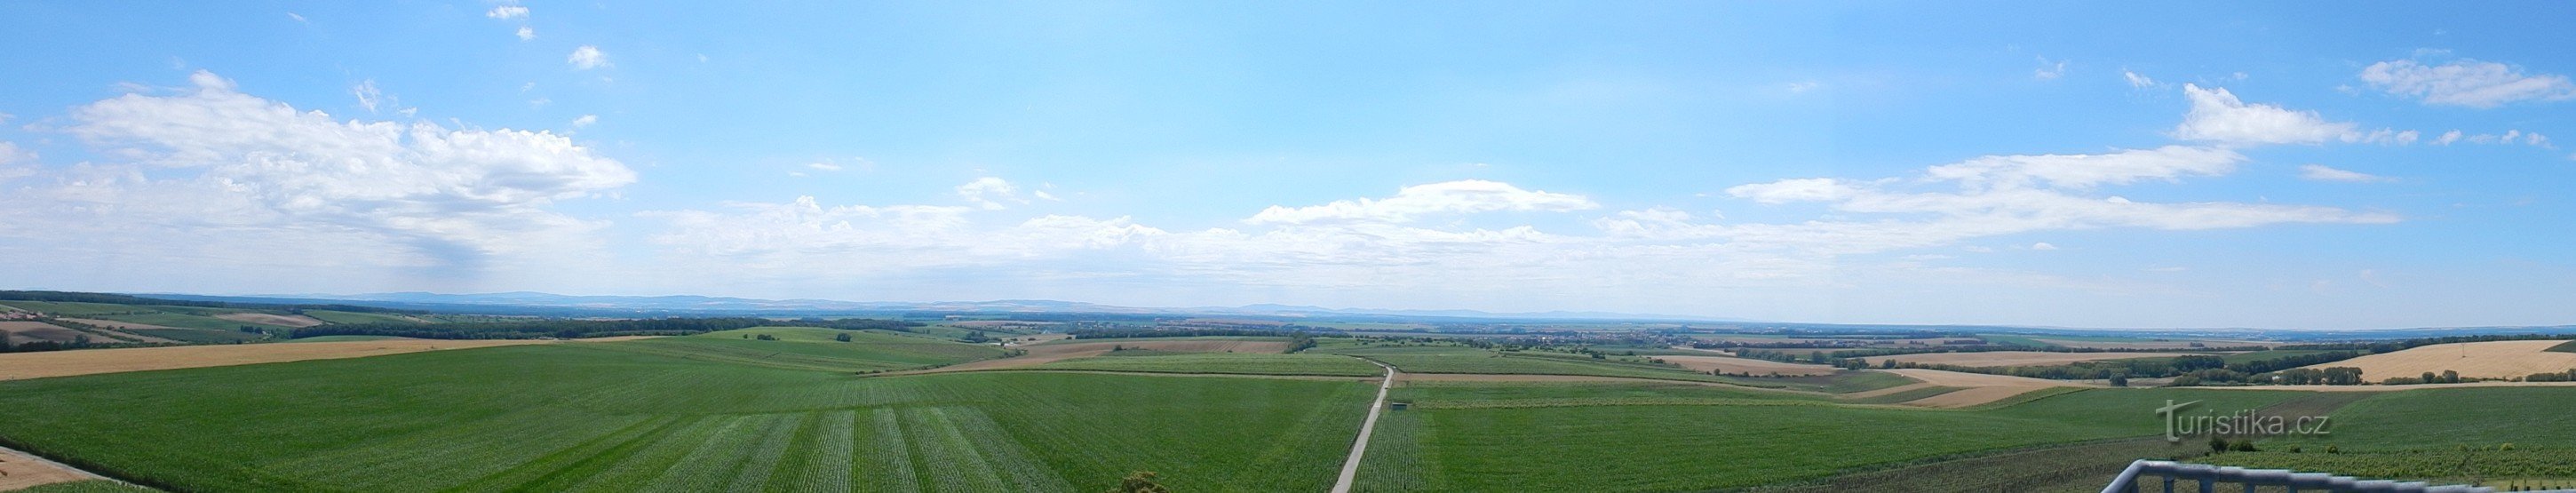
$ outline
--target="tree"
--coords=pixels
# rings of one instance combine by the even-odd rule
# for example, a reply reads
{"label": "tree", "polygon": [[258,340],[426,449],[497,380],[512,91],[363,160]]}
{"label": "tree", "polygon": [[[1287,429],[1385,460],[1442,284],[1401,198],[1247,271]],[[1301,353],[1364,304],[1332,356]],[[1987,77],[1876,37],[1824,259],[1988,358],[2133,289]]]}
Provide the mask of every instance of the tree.
{"label": "tree", "polygon": [[851,342],[852,338],[850,334],[846,333],[841,333],[835,335],[835,340],[839,342]]}
{"label": "tree", "polygon": [[2444,370],[2441,375],[2443,383],[2461,383],[2461,378],[2457,372],[2453,370]]}
{"label": "tree", "polygon": [[1120,486],[1109,491],[1112,493],[1169,493],[1170,489],[1158,484],[1155,480],[1159,474],[1149,471],[1136,471],[1121,480]]}
{"label": "tree", "polygon": [[2109,385],[2116,387],[2128,387],[2128,381],[2125,374],[2115,373],[2109,377]]}

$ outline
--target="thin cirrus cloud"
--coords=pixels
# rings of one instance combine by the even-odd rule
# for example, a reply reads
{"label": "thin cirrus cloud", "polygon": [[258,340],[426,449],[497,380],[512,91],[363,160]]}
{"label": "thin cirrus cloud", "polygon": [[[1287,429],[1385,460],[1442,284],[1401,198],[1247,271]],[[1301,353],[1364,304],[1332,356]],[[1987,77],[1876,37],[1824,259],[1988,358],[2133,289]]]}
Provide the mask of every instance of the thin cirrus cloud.
{"label": "thin cirrus cloud", "polygon": [[2340,169],[2318,164],[2308,164],[2300,166],[2301,178],[2314,181],[2357,183],[2387,182],[2396,180],[2391,178],[2353,171]]}
{"label": "thin cirrus cloud", "polygon": [[1597,208],[1598,204],[1583,196],[1522,189],[1507,183],[1479,180],[1462,180],[1404,187],[1394,196],[1382,199],[1367,198],[1337,201],[1317,206],[1297,207],[1272,206],[1245,220],[1252,224],[1294,224],[1352,220],[1403,223],[1421,216],[1439,213],[1469,213],[1499,211],[1540,211],[1563,212]]}
{"label": "thin cirrus cloud", "polygon": [[2482,108],[2493,108],[2517,102],[2548,101],[2563,101],[2576,98],[2576,85],[2566,76],[2550,74],[2527,74],[2520,69],[2506,64],[2462,58],[2431,65],[2420,59],[2403,59],[2378,62],[2364,68],[2358,76],[2368,85],[2389,94],[2417,98],[2425,104]]}

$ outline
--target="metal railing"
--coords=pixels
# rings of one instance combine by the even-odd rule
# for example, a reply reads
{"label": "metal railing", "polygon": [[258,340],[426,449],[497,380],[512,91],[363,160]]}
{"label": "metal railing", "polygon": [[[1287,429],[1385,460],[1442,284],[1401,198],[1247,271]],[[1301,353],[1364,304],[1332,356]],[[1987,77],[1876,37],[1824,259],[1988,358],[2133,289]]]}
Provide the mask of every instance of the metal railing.
{"label": "metal railing", "polygon": [[[2497,491],[2491,487],[2459,485],[2430,485],[2425,482],[2381,480],[2366,480],[2323,473],[2304,473],[2275,469],[2251,469],[2151,460],[2140,460],[2134,462],[2101,491],[2105,493],[2146,493],[2150,484],[2149,478],[2162,478],[2160,492],[2174,493],[2177,484],[2196,484],[2195,492],[2212,492],[2221,484],[2239,485],[2243,491],[2250,492],[2261,486],[2285,487],[2288,492],[2393,492],[2416,493],[2491,493]],[[2543,493],[2576,493],[2576,490],[2547,490]]]}

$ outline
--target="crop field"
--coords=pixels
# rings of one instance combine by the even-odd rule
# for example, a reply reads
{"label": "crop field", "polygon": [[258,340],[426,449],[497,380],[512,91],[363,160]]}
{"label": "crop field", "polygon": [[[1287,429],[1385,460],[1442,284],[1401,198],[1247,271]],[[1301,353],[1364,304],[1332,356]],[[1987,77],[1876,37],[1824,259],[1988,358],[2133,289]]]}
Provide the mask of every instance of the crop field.
{"label": "crop field", "polygon": [[[714,332],[682,337],[669,337],[614,343],[607,345],[614,349],[700,360],[799,369],[849,372],[894,370],[951,364],[1006,356],[1006,352],[1000,348],[889,334],[802,327],[765,327]],[[846,334],[852,337],[850,342],[838,341],[833,337]],[[764,335],[777,338],[773,340],[756,339]]]}
{"label": "crop field", "polygon": [[2558,340],[2526,340],[2458,343],[2429,345],[2388,353],[2367,355],[2347,360],[2310,366],[2314,368],[2335,367],[2353,367],[2362,369],[2364,380],[2378,381],[2393,377],[2412,377],[2427,372],[2457,371],[2461,377],[2480,378],[2504,378],[2523,377],[2534,373],[2565,372],[2576,368],[2576,353],[2558,352],[2549,350],[2567,341]]}
{"label": "crop field", "polygon": [[38,341],[71,342],[87,336],[92,339],[103,339],[78,331],[41,322],[27,321],[0,321],[0,338],[15,343]]}
{"label": "crop field", "polygon": [[2161,433],[2162,423],[2151,413],[2168,399],[2199,400],[2220,409],[2256,408],[2291,397],[2292,393],[2179,389],[2100,389],[2044,398],[1993,410],[1950,411],[1838,405],[1807,399],[1720,388],[1632,387],[1606,396],[1600,386],[1520,385],[1488,390],[1462,385],[1400,387],[1390,400],[1414,402],[1415,409],[1384,415],[1359,477],[1362,489],[1373,491],[1658,491],[1720,489],[1820,479],[1845,471],[1943,456]]}
{"label": "crop field", "polygon": [[1102,356],[1062,360],[1035,366],[1040,369],[1088,370],[1171,373],[1295,375],[1350,376],[1367,377],[1383,374],[1381,367],[1353,357],[1324,354],[1208,353],[1186,353],[1140,350],[1112,352]]}
{"label": "crop field", "polygon": [[591,491],[824,490],[1051,491],[1107,489],[1133,470],[1159,471],[1165,484],[1182,491],[1313,491],[1327,488],[1374,390],[1364,383],[1315,380],[1198,378],[1038,372],[981,372],[874,378],[689,360],[609,348],[610,344],[548,344],[322,361],[0,382],[0,436],[13,444],[90,469],[178,490],[498,490]]}
{"label": "crop field", "polygon": [[185,343],[216,344],[255,341],[265,339],[264,334],[254,334],[228,330],[177,329],[129,328],[122,332],[171,340]]}
{"label": "crop field", "polygon": [[1677,380],[1722,381],[1719,377],[1673,367],[1639,364],[1624,364],[1526,356],[1515,356],[1474,348],[1455,346],[1430,346],[1426,347],[1346,347],[1329,349],[1330,353],[1358,356],[1386,363],[1406,372],[1435,373],[1514,374],[1584,375]]}
{"label": "crop field", "polygon": [[174,328],[226,331],[236,331],[239,327],[249,326],[262,328],[281,329],[286,327],[220,319],[212,317],[177,313],[155,312],[156,313],[96,315],[92,318],[115,321]]}
{"label": "crop field", "polygon": [[40,312],[60,316],[85,316],[105,314],[140,313],[156,311],[146,308],[126,305],[99,303],[22,301],[0,301],[0,304],[27,311]]}
{"label": "crop field", "polygon": [[2169,443],[2158,436],[2023,449],[1829,477],[1809,484],[1777,488],[1779,492],[1818,493],[1857,491],[1988,491],[2082,493],[2097,492],[2135,459],[2189,460],[2209,452],[2203,444],[2195,442]]}
{"label": "crop field", "polygon": [[1871,359],[1927,364],[1937,364],[1973,367],[2046,366],[2088,361],[2155,358],[2167,358],[2184,355],[2180,353],[2110,352],[2079,353],[2027,351],[1989,351],[1981,352],[1924,353],[1887,356]]}
{"label": "crop field", "polygon": [[306,310],[303,315],[330,323],[341,324],[407,323],[421,323],[420,320],[400,315],[373,313],[351,312],[324,310]]}

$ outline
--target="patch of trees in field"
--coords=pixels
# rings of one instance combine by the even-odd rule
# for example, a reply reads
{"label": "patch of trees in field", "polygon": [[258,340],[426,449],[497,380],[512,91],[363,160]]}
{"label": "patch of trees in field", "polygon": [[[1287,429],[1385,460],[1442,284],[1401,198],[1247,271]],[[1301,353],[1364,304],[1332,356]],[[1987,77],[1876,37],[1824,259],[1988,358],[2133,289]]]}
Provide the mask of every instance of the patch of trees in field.
{"label": "patch of trees in field", "polygon": [[0,336],[0,353],[25,352],[36,352],[90,348],[101,345],[93,343],[87,335],[78,336],[72,341],[52,341],[40,340],[21,343],[11,343],[8,336]]}
{"label": "patch of trees in field", "polygon": [[669,318],[614,320],[543,320],[426,324],[357,324],[329,325],[292,329],[288,338],[301,338],[334,335],[368,335],[406,337],[428,339],[502,339],[575,338],[650,335],[683,335],[766,326],[796,326],[829,328],[847,330],[907,330],[922,324],[911,322],[871,319],[802,320],[784,321],[750,317],[721,317],[717,318]]}

